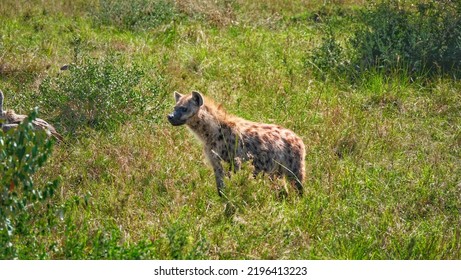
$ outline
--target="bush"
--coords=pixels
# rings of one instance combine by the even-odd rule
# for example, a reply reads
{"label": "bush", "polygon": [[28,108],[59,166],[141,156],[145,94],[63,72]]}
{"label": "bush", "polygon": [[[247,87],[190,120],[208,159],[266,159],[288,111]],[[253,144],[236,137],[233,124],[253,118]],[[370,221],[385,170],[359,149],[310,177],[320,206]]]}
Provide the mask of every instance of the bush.
{"label": "bush", "polygon": [[345,56],[343,48],[341,46],[335,38],[333,32],[329,31],[326,36],[322,40],[322,44],[318,48],[314,49],[312,53],[308,55],[305,61],[305,66],[308,68],[312,68],[309,66],[313,66],[313,71],[315,75],[325,80],[329,75],[337,76],[341,74],[346,68]]}
{"label": "bush", "polygon": [[373,69],[386,73],[398,71],[407,73],[410,77],[441,74],[459,75],[461,67],[461,1],[446,1],[431,1],[406,6],[399,1],[387,1],[371,4],[355,16],[356,26],[351,38],[344,42],[345,48],[342,48],[332,31],[332,27],[328,22],[326,35],[320,46],[312,51],[312,54],[305,60],[313,65],[314,73],[320,73],[322,77],[326,75],[347,73],[347,77],[356,78],[356,74],[361,74]]}
{"label": "bush", "polygon": [[356,31],[353,37],[350,41],[352,49],[356,50],[354,63],[363,71],[373,67],[382,68],[388,70],[403,68],[412,73],[427,72],[431,74],[443,72],[457,72],[461,66],[461,1],[430,1],[406,7],[402,5],[400,1],[387,1],[369,6],[359,17],[359,22],[363,23],[363,27]]}
{"label": "bush", "polygon": [[175,8],[172,2],[165,0],[133,0],[129,1],[121,0],[100,0],[99,5],[92,14],[95,24],[110,25],[123,29],[134,30],[139,30],[153,28],[165,23],[171,22],[176,16]]}
{"label": "bush", "polygon": [[56,122],[67,129],[68,133],[74,134],[82,127],[88,127],[98,129],[112,129],[125,122],[140,116],[144,119],[155,120],[159,118],[158,112],[163,103],[163,81],[161,76],[154,81],[146,78],[146,73],[138,66],[128,67],[113,56],[109,58],[98,60],[86,58],[80,63],[70,65],[69,70],[55,77],[47,77],[39,87],[39,94],[43,107],[50,111],[58,114]]}
{"label": "bush", "polygon": [[0,232],[0,259],[9,259],[17,257],[17,236],[23,232],[28,230],[26,224],[30,223],[33,219],[29,216],[30,211],[42,204],[47,202],[53,195],[58,185],[57,179],[48,183],[44,186],[36,186],[33,180],[33,176],[46,162],[52,151],[52,140],[49,140],[45,132],[41,130],[35,131],[31,122],[37,117],[37,112],[35,109],[28,117],[17,129],[8,131],[8,133],[3,133],[0,129]]}

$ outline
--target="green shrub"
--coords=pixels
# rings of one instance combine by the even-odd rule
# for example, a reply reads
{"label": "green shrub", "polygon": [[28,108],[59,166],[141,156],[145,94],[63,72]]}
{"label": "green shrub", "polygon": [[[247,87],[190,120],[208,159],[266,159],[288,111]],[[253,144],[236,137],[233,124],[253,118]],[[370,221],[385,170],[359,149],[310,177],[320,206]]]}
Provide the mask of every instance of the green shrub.
{"label": "green shrub", "polygon": [[162,24],[170,22],[176,17],[176,12],[172,2],[165,0],[133,0],[129,1],[121,0],[100,0],[99,5],[94,11],[92,15],[95,23],[102,25],[110,25],[118,28],[132,30],[139,30],[151,28],[154,28]]}
{"label": "green shrub", "polygon": [[305,66],[308,68],[312,68],[315,75],[323,79],[325,79],[331,75],[336,76],[340,75],[346,69],[346,65],[345,54],[343,49],[334,36],[333,32],[329,31],[326,36],[322,38],[322,42],[320,46],[312,51],[305,60]]}
{"label": "green shrub", "polygon": [[69,70],[55,77],[47,77],[39,87],[39,97],[44,108],[58,115],[55,122],[61,125],[71,134],[76,133],[80,127],[88,127],[98,129],[112,129],[125,122],[141,116],[143,120],[155,120],[159,118],[158,112],[163,103],[163,97],[164,91],[162,89],[163,81],[160,76],[154,81],[146,76],[146,72],[137,66],[129,67],[114,57],[99,60],[86,58],[80,63],[70,65]]}
{"label": "green shrub", "polygon": [[35,109],[23,123],[19,125],[17,129],[8,131],[8,133],[3,133],[0,129],[0,240],[0,259],[9,259],[17,257],[18,235],[29,232],[28,224],[33,222],[33,218],[28,214],[37,207],[47,202],[53,195],[58,185],[57,179],[42,186],[38,186],[34,184],[33,176],[46,162],[52,151],[52,141],[48,139],[46,133],[41,130],[35,131],[31,122],[37,117],[37,112]]}
{"label": "green shrub", "polygon": [[354,62],[363,72],[372,67],[382,68],[388,70],[403,68],[412,73],[429,72],[427,73],[456,72],[461,68],[461,1],[445,1],[430,1],[413,5],[405,6],[399,1],[386,1],[368,6],[359,16],[359,22],[363,24],[361,28],[357,30],[350,41],[352,49],[356,52]]}
{"label": "green shrub", "polygon": [[327,21],[326,35],[319,47],[315,48],[307,58],[306,66],[313,69],[316,74],[320,73],[322,77],[333,74],[345,74],[350,78],[355,78],[357,74],[365,73],[373,69],[386,73],[402,71],[412,77],[441,74],[459,75],[461,67],[461,1],[429,1],[412,5],[405,5],[398,1],[385,1],[370,4],[355,16],[355,27],[352,33],[352,37],[344,42],[345,48],[342,48],[333,31],[334,27]]}

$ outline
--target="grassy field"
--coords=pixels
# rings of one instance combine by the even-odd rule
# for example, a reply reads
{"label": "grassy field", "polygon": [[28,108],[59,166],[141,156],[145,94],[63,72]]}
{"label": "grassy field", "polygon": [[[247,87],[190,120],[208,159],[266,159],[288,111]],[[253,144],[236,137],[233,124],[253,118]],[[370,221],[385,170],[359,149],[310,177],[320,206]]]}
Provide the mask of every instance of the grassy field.
{"label": "grassy field", "polygon": [[[49,120],[64,136],[67,142],[55,144],[48,162],[33,176],[35,185],[41,186],[57,178],[60,185],[52,199],[29,209],[21,226],[10,232],[1,252],[0,258],[39,259],[461,259],[461,254],[461,81],[449,75],[437,75],[430,78],[416,78],[397,69],[391,72],[374,69],[361,74],[352,81],[343,74],[317,75],[318,66],[311,56],[330,30],[344,43],[358,23],[352,17],[367,5],[362,1],[284,1],[206,0],[148,1],[83,0],[75,1],[25,1],[3,0],[0,5],[0,88],[5,94],[5,107],[27,114],[38,105],[39,117]],[[201,146],[185,127],[172,127],[165,119],[174,106],[173,90],[184,92],[198,90],[220,102],[229,112],[254,121],[279,124],[291,129],[303,138],[307,149],[305,195],[299,198],[292,188],[284,195],[283,182],[272,182],[264,176],[253,179],[249,165],[226,181],[226,199],[217,195],[213,173],[203,155]],[[62,65],[69,65],[69,70],[60,71]]]}

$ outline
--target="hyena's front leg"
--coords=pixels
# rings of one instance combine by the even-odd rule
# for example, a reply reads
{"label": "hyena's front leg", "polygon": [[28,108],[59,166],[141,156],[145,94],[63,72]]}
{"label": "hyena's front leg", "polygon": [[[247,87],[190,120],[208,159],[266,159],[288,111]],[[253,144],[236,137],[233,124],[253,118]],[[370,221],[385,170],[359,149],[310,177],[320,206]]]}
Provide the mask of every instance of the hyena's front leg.
{"label": "hyena's front leg", "polygon": [[217,189],[219,196],[222,196],[224,188],[224,179],[223,181],[224,173],[223,168],[220,162],[216,162],[218,163],[213,164],[213,168],[215,176],[216,181]]}
{"label": "hyena's front leg", "polygon": [[219,196],[223,195],[224,186],[224,182],[223,178],[224,176],[224,172],[223,167],[221,163],[221,160],[217,154],[212,150],[208,152],[206,152],[210,162],[213,168],[214,174],[215,176],[217,189]]}

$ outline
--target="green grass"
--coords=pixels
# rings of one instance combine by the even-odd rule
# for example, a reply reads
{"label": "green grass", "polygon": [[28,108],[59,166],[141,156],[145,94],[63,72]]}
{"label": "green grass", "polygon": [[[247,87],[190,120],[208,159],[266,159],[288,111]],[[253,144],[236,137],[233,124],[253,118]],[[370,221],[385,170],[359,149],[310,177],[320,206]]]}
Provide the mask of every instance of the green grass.
{"label": "green grass", "polygon": [[[158,95],[152,96],[148,86],[137,86],[136,91],[161,104],[149,117],[129,110],[125,122],[110,129],[97,129],[84,123],[73,133],[65,133],[66,144],[55,144],[52,156],[34,177],[35,184],[42,185],[59,177],[59,187],[49,206],[35,209],[22,232],[18,232],[11,238],[17,252],[0,258],[42,259],[140,259],[460,259],[461,161],[461,85],[459,81],[441,76],[430,80],[414,80],[397,71],[390,74],[376,70],[364,74],[353,83],[344,78],[320,78],[315,75],[313,66],[306,66],[305,60],[320,43],[325,24],[310,16],[322,10],[323,1],[235,1],[198,1],[181,1],[174,7],[172,20],[132,29],[112,23],[101,24],[96,10],[89,10],[92,1],[58,5],[29,2],[4,1],[0,6],[0,87],[6,95],[6,106],[24,114],[40,104],[40,117],[53,122],[60,131],[69,131],[69,125],[58,117],[61,109],[46,105],[39,86],[49,77],[65,83],[71,73],[58,70],[64,64],[79,64],[92,57],[101,61],[116,57],[124,66],[116,69],[122,73],[136,66],[143,71],[146,82],[155,83],[161,81]],[[245,165],[242,171],[227,180],[226,199],[217,195],[213,173],[206,161],[199,143],[185,127],[172,127],[166,120],[166,114],[174,107],[173,90],[186,91],[198,90],[222,103],[229,112],[256,121],[280,124],[293,130],[302,137],[307,149],[305,195],[300,199],[291,187],[287,197],[283,197],[283,182],[272,182],[266,177],[251,178],[251,166]],[[338,8],[349,11],[361,8],[361,1],[335,1],[343,4],[328,4],[326,10],[335,15]],[[347,17],[337,17],[343,23],[337,26],[347,38]],[[75,92],[81,89],[83,82],[74,84]]]}

